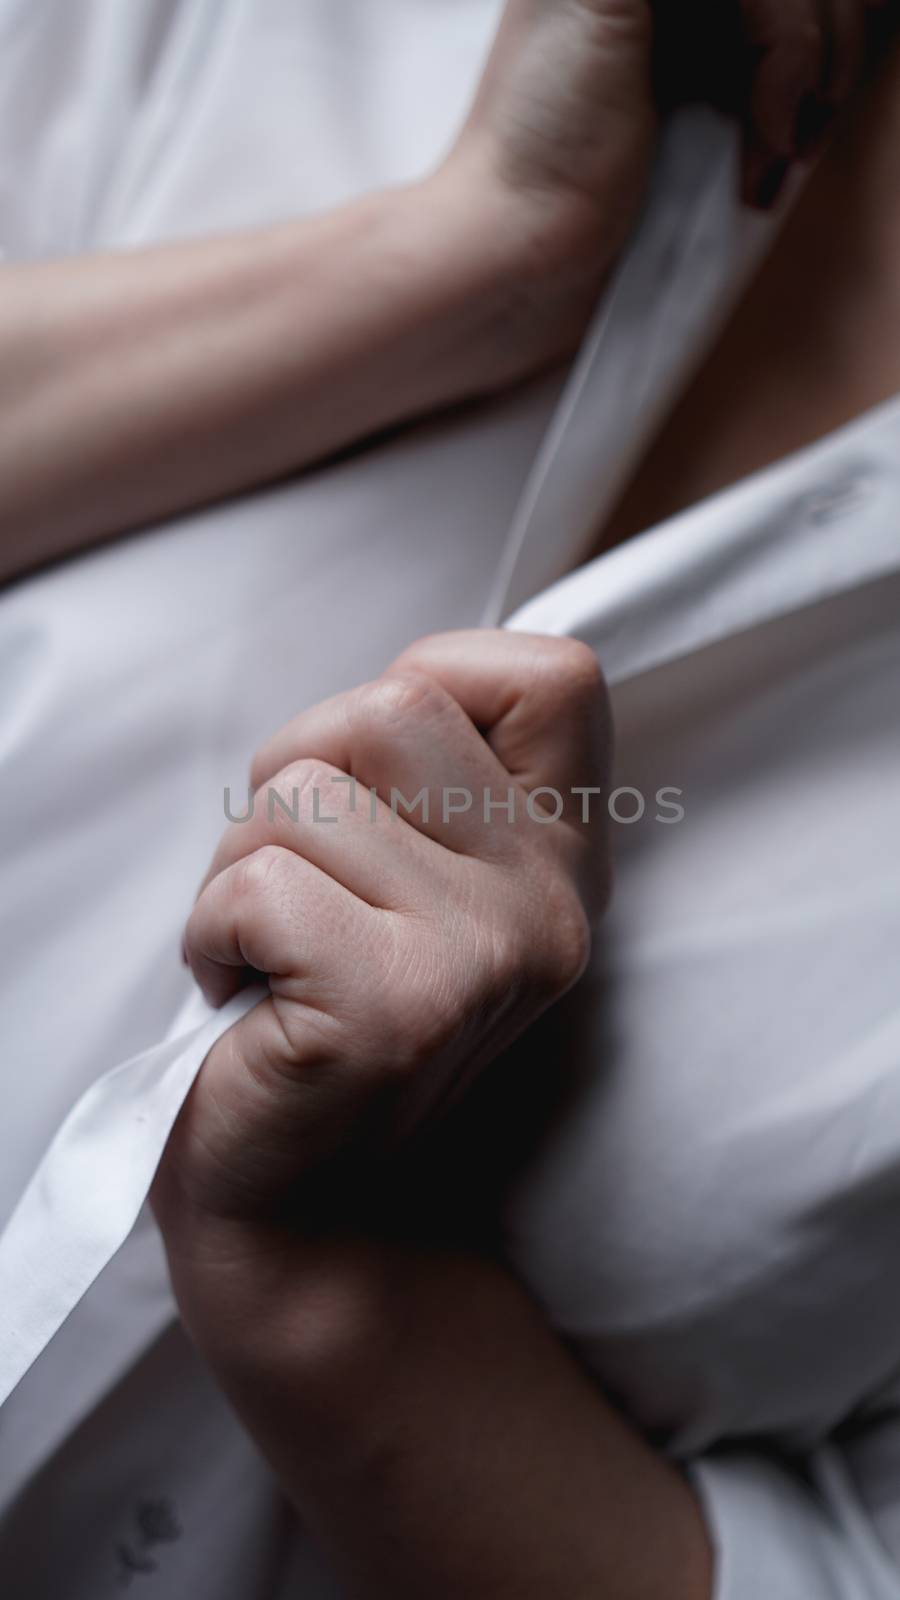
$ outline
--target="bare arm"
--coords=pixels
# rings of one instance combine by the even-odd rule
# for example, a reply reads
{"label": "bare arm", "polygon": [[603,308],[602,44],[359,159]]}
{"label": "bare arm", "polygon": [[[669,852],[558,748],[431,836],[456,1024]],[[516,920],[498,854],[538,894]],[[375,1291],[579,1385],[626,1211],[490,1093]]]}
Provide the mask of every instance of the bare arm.
{"label": "bare arm", "polygon": [[[299,797],[296,823],[260,802],[251,821],[225,832],[185,932],[185,949],[195,975],[214,1004],[235,993],[247,965],[269,976],[269,995],[214,1046],[172,1135],[153,1193],[180,1308],[188,1329],[295,1502],[362,1600],[709,1600],[709,1557],[701,1513],[688,1486],[592,1389],[510,1273],[464,1246],[476,1174],[473,1143],[441,1155],[425,1132],[448,1102],[576,981],[588,956],[589,922],[608,892],[606,807],[585,816],[572,783],[607,787],[611,746],[608,712],[594,656],[576,642],[479,631],[420,641],[377,681],[304,712],[257,755],[254,783]],[[557,789],[563,809],[556,825],[534,819],[522,796]],[[438,796],[462,783],[480,802],[445,823]],[[483,788],[510,801],[509,822],[497,829],[480,806]],[[349,794],[348,774],[376,795],[375,827]],[[388,811],[389,796],[423,791],[433,798],[402,817]],[[314,826],[316,793],[335,826]]]}
{"label": "bare arm", "polygon": [[467,194],[455,168],[422,185],[372,196],[331,215],[244,235],[68,262],[5,267],[0,273],[0,579],[94,541],[288,474],[364,436],[445,403],[488,392],[562,352],[573,322],[546,316],[536,328],[537,276],[531,285],[512,225],[506,235],[501,207],[477,223],[478,187]]}
{"label": "bare arm", "polygon": [[[235,1301],[218,1292],[198,1315],[201,1348],[301,1514],[360,1600],[507,1600],[708,1600],[712,1592],[711,1552],[700,1508],[687,1481],[616,1414],[555,1338],[538,1308],[505,1270],[473,1255],[369,1244],[324,1247],[302,1259],[295,1246],[278,1262],[270,1240],[248,1233],[240,1245],[223,1235],[215,1275],[241,1282],[247,1313],[224,1322],[210,1310]],[[193,1272],[174,1259],[175,1282],[190,1323]]]}
{"label": "bare arm", "polygon": [[[612,21],[598,25],[593,4],[576,17],[576,35],[558,8],[512,0],[484,85],[457,146],[437,173],[417,186],[373,195],[328,216],[215,240],[59,263],[15,265],[0,269],[0,579],[89,543],[289,474],[375,432],[444,405],[492,392],[538,370],[572,348],[638,204],[652,140],[648,14],[643,0],[612,4]],[[542,96],[535,70],[546,73],[549,93]],[[604,86],[616,87],[606,111]]]}
{"label": "bare arm", "polygon": [[[542,368],[571,350],[639,206],[655,130],[651,62],[654,8],[649,0],[510,0],[470,118],[450,158],[433,178],[407,189],[371,197],[329,216],[221,239],[88,259],[0,268],[0,580],[101,539],[279,478],[382,429],[448,404],[492,392]],[[811,0],[741,0],[740,10],[758,49],[752,54],[763,191],[789,163],[798,101],[820,77],[822,60],[854,61],[866,0],[840,5],[845,30]],[[703,5],[697,4],[675,31],[687,61],[707,34],[716,43]],[[660,49],[676,57],[664,30]]]}

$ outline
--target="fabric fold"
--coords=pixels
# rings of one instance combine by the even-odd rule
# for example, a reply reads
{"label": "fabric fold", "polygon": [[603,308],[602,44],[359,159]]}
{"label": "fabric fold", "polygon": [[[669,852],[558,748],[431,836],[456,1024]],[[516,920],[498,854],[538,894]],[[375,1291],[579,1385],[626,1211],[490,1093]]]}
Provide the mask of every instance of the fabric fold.
{"label": "fabric fold", "polygon": [[172,1127],[205,1058],[217,1039],[264,997],[259,989],[248,989],[218,1012],[211,1012],[196,992],[187,1000],[166,1041],[120,1065],[93,1084],[70,1111],[32,1177],[0,1239],[0,1401],[2,1405],[128,1237],[143,1206]]}

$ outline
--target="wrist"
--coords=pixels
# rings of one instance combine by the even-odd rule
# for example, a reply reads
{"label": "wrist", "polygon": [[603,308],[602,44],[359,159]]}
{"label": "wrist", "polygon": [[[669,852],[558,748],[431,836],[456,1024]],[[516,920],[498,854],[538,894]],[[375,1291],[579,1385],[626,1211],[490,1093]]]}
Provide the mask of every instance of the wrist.
{"label": "wrist", "polygon": [[498,173],[474,141],[457,147],[440,169],[418,186],[413,202],[432,222],[433,270],[443,281],[442,294],[466,293],[473,309],[480,304],[484,314],[483,373],[480,387],[489,392],[528,377],[570,356],[576,348],[627,233],[620,218],[603,219],[593,205],[558,205],[553,194],[521,190]]}
{"label": "wrist", "polygon": [[251,1419],[289,1403],[295,1428],[320,1451],[342,1449],[344,1438],[358,1435],[380,1382],[395,1360],[397,1343],[406,1328],[411,1288],[421,1275],[412,1251],[373,1237],[301,1236],[297,1230],[255,1227],[203,1217],[173,1226],[170,1218],[161,1220],[172,1285],[182,1321],[195,1347],[240,1411]]}

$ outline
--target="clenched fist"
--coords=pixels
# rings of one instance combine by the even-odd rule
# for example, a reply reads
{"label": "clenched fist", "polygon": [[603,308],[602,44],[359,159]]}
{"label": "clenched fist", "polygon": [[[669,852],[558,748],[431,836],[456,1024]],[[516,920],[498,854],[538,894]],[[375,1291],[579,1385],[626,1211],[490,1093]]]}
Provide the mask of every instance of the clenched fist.
{"label": "clenched fist", "polygon": [[223,838],[186,929],[186,956],[208,999],[220,1005],[253,973],[266,977],[270,993],[210,1053],[176,1128],[157,1184],[196,1211],[236,1220],[278,1215],[301,1180],[356,1144],[388,1146],[438,1109],[577,981],[588,955],[590,918],[605,899],[607,879],[606,805],[610,736],[606,698],[593,654],[576,642],[485,631],[432,638],[408,650],[381,679],[305,712],[258,755],[253,774],[256,796],[252,819],[233,825]]}

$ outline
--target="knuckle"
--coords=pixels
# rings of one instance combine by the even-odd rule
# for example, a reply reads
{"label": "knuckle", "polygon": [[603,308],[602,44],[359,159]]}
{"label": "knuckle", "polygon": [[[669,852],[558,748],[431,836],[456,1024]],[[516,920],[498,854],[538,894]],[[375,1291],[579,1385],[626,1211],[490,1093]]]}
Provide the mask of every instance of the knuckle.
{"label": "knuckle", "polygon": [[428,718],[444,708],[447,697],[436,682],[423,672],[406,668],[401,672],[384,677],[365,685],[357,692],[354,710],[355,717],[366,730],[388,734],[412,720],[420,721]]}
{"label": "knuckle", "polygon": [[332,814],[335,807],[347,807],[349,791],[346,779],[335,767],[314,757],[303,757],[285,767],[269,781],[261,795],[262,807],[266,820],[280,834],[288,833],[303,821]]}
{"label": "knuckle", "polygon": [[285,891],[290,862],[289,852],[277,845],[269,844],[261,847],[237,863],[233,870],[231,889],[237,901],[253,905],[281,897]]}
{"label": "knuckle", "polygon": [[295,793],[302,796],[316,787],[329,786],[333,783],[335,769],[313,757],[302,757],[286,766],[272,778],[270,786],[285,800],[290,800]]}

